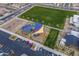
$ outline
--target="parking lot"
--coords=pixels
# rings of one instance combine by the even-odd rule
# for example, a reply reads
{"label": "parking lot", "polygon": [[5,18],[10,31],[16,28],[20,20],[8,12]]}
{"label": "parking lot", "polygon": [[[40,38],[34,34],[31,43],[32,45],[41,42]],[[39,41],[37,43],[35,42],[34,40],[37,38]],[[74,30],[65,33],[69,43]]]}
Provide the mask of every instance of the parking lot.
{"label": "parking lot", "polygon": [[[26,47],[28,46],[24,47],[25,44],[23,43],[25,42],[20,39],[17,39],[22,41],[13,41],[9,39],[10,36],[11,35],[2,31],[0,31],[0,44],[1,44],[5,45],[1,48],[0,49],[1,50],[6,53],[7,53],[11,54],[12,52],[11,51],[15,52],[12,54],[16,55],[20,55],[24,53],[25,54],[31,56],[36,56],[34,55],[39,56],[48,56],[55,55],[55,56],[57,55],[53,53],[46,50],[42,48],[39,48],[39,50],[34,51],[30,48],[32,47]],[[27,45],[27,44],[26,43],[26,45]]]}

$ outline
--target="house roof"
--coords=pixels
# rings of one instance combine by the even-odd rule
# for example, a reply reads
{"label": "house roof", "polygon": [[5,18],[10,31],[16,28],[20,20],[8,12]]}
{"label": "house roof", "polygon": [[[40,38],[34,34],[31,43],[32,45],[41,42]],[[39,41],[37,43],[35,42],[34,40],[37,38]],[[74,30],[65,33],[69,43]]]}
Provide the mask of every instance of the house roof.
{"label": "house roof", "polygon": [[79,38],[79,32],[71,30],[70,35],[71,35],[75,36]]}
{"label": "house roof", "polygon": [[74,16],[70,18],[70,23],[76,25],[74,26],[79,27],[79,15],[74,15]]}
{"label": "house roof", "polygon": [[73,22],[77,23],[78,22],[79,24],[79,15],[74,15],[73,18]]}

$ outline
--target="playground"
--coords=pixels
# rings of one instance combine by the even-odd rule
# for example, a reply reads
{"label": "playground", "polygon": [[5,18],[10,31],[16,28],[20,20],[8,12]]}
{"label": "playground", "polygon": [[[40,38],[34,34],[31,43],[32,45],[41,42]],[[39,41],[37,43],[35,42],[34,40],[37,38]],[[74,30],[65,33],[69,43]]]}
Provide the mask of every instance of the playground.
{"label": "playground", "polygon": [[45,42],[50,30],[51,29],[46,28],[45,26],[40,23],[29,23],[31,24],[26,24],[22,27],[21,27],[17,33],[20,35],[33,40],[38,42],[44,44],[44,42]]}
{"label": "playground", "polygon": [[[12,32],[20,35],[24,37],[38,42],[44,44],[44,42],[45,42],[48,35],[50,31],[50,29],[46,27],[42,24],[37,22],[31,22],[27,20],[19,19],[21,18],[15,18],[17,19],[12,19],[12,20],[3,25],[2,24],[2,28]],[[9,38],[14,38],[14,41],[16,37],[12,36],[12,37]],[[7,26],[6,27],[6,25],[7,25]]]}

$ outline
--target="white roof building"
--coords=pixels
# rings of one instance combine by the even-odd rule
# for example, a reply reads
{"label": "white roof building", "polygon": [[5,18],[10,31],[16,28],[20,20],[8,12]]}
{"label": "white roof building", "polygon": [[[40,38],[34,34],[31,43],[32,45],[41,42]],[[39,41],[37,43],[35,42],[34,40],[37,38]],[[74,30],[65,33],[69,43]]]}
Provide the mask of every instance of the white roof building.
{"label": "white roof building", "polygon": [[71,30],[70,35],[72,35],[79,38],[79,32]]}
{"label": "white roof building", "polygon": [[70,23],[76,25],[74,26],[79,27],[79,15],[74,15],[74,16],[70,18]]}
{"label": "white roof building", "polygon": [[63,37],[60,42],[60,45],[63,46],[64,46],[66,41]]}

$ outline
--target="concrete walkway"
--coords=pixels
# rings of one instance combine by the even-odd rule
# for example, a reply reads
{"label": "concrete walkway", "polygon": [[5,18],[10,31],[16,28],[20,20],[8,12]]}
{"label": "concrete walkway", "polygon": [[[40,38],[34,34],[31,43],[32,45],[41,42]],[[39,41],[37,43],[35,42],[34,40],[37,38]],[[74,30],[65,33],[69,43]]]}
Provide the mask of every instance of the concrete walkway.
{"label": "concrete walkway", "polygon": [[64,31],[62,29],[54,28],[56,27],[46,26],[47,27],[53,29],[60,31]]}

